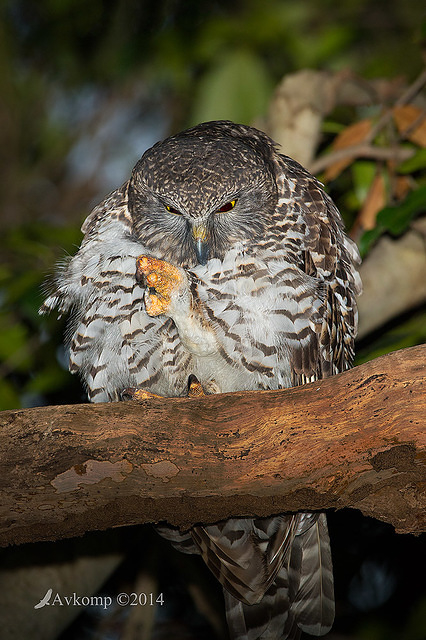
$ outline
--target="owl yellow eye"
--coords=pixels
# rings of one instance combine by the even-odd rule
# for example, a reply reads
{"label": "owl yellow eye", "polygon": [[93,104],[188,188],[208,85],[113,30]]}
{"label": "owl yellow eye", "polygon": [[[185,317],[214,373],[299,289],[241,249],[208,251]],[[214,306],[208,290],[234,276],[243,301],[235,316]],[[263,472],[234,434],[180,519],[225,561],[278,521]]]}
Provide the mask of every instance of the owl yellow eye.
{"label": "owl yellow eye", "polygon": [[173,214],[178,215],[182,215],[180,211],[179,211],[173,207],[168,205],[166,205],[166,207],[167,211]]}
{"label": "owl yellow eye", "polygon": [[217,210],[217,213],[222,213],[227,212],[234,208],[236,203],[236,200],[231,200],[233,201],[230,201],[225,204]]}

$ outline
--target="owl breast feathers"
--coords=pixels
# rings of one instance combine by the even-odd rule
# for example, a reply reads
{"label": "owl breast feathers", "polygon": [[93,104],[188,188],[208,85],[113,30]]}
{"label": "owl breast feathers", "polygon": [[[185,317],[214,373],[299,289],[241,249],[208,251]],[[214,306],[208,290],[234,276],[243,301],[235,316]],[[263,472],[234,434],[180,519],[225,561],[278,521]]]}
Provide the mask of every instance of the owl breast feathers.
{"label": "owl breast feathers", "polygon": [[[83,224],[84,239],[78,253],[59,269],[52,292],[42,307],[43,313],[57,306],[61,314],[71,310],[70,339],[70,371],[80,373],[92,402],[117,401],[125,388],[140,388],[167,397],[187,395],[189,376],[196,375],[206,393],[290,387],[338,373],[351,366],[357,325],[356,297],[361,288],[356,266],[360,260],[355,245],[345,236],[339,212],[318,181],[293,160],[278,153],[272,140],[256,129],[224,121],[205,123],[153,145],[135,166],[130,179],[95,208]],[[163,527],[160,532],[185,551],[200,553],[223,586],[231,638],[238,640],[297,638],[301,629],[319,636],[330,629],[334,615],[332,567],[326,521],[323,514],[297,514],[264,519],[234,519],[215,525],[194,527],[187,535]]]}

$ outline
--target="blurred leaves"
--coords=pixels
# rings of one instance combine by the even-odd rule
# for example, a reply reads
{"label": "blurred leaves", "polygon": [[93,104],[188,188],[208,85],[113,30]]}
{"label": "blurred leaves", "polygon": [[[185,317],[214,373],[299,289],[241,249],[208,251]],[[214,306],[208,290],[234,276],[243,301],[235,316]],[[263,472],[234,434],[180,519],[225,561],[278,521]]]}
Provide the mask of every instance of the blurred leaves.
{"label": "blurred leaves", "polygon": [[374,335],[370,336],[359,345],[356,354],[355,365],[361,364],[396,350],[411,347],[426,342],[426,311],[420,310],[401,318],[399,318],[397,323],[392,323],[387,327],[381,327]]}
{"label": "blurred leaves", "polygon": [[0,267],[0,409],[37,404],[44,404],[49,396],[53,399],[57,393],[70,384],[70,375],[58,361],[56,351],[62,341],[63,323],[58,323],[55,318],[43,318],[38,315],[38,309],[42,301],[42,282],[58,255],[55,245],[72,252],[81,235],[75,227],[61,229],[34,223],[9,229],[2,238],[4,262]]}
{"label": "blurred leaves", "polygon": [[411,192],[404,201],[396,206],[387,206],[379,211],[376,218],[376,224],[374,228],[367,231],[362,235],[360,242],[360,250],[363,257],[366,255],[377,240],[383,233],[388,232],[395,237],[400,236],[409,227],[410,223],[417,215],[426,213],[426,184]]}
{"label": "blurred leaves", "polygon": [[[377,212],[381,210],[386,202],[386,190],[385,177],[382,172],[376,172],[370,186],[365,196],[361,201],[363,204],[357,218],[358,223],[363,229],[368,230],[373,229],[376,224]],[[359,171],[357,178],[361,178]]]}
{"label": "blurred leaves", "polygon": [[203,77],[198,86],[194,102],[190,124],[194,124],[215,119],[229,119],[237,122],[248,123],[259,117],[266,111],[268,100],[272,91],[272,82],[268,76],[268,71],[261,59],[248,50],[234,50],[218,57],[217,61],[207,74]]}
{"label": "blurred leaves", "polygon": [[401,106],[397,106],[393,111],[393,117],[400,135],[402,137],[406,138],[415,144],[426,148],[426,115],[425,110],[410,104]]}
{"label": "blurred leaves", "polygon": [[[337,136],[333,142],[332,149],[336,151],[350,148],[366,140],[370,134],[372,123],[370,119],[369,119],[359,121],[344,128]],[[341,160],[338,160],[330,165],[325,171],[324,180],[327,182],[333,180],[340,175],[343,170],[352,164],[353,158],[349,156]]]}
{"label": "blurred leaves", "polygon": [[399,167],[399,173],[404,174],[409,174],[414,173],[418,171],[426,169],[426,149],[419,149],[412,157],[401,163]]}
{"label": "blurred leaves", "polygon": [[[342,211],[346,211],[346,221],[351,220],[352,237],[360,241],[361,255],[365,257],[382,234],[387,232],[396,237],[406,231],[413,218],[426,212],[426,175],[424,170],[426,163],[425,149],[426,141],[426,100],[422,92],[426,84],[426,69],[416,79],[397,100],[395,105],[388,105],[384,108],[371,107],[375,112],[373,118],[358,118],[343,128],[327,123],[322,130],[329,132],[334,131],[338,132],[321,159],[324,169],[323,180],[330,184],[332,193],[337,188],[343,195],[343,200],[336,199]],[[354,107],[354,112],[362,113],[366,109]]]}

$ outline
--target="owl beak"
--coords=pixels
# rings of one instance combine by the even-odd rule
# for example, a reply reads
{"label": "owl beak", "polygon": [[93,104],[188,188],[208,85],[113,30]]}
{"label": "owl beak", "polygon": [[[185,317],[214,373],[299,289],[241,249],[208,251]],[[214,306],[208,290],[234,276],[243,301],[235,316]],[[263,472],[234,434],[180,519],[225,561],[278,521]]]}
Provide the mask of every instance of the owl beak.
{"label": "owl beak", "polygon": [[193,225],[192,230],[192,236],[194,244],[194,247],[198,263],[202,265],[205,265],[207,261],[209,252],[209,233],[206,225],[202,223],[198,223]]}

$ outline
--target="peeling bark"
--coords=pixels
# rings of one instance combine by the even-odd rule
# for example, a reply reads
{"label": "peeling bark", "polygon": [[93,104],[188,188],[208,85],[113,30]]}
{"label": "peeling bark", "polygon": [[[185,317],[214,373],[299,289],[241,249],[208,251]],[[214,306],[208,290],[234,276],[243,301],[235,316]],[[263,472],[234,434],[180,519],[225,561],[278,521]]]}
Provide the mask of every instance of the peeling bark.
{"label": "peeling bark", "polygon": [[56,406],[4,412],[0,415],[0,462],[1,468],[0,545],[68,538],[88,531],[141,523],[164,521],[186,528],[197,522],[209,523],[233,516],[264,516],[291,511],[349,507],[360,509],[364,514],[392,523],[399,532],[419,533],[426,530],[425,504],[426,456],[424,373],[425,346],[398,351],[328,379],[288,390],[228,393],[198,398],[157,399],[109,404]]}

